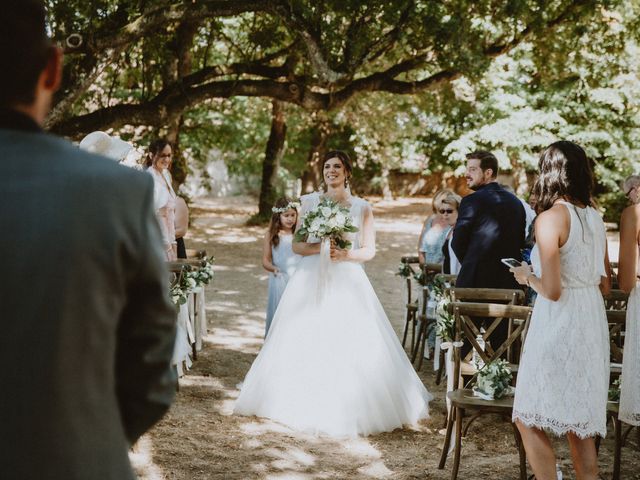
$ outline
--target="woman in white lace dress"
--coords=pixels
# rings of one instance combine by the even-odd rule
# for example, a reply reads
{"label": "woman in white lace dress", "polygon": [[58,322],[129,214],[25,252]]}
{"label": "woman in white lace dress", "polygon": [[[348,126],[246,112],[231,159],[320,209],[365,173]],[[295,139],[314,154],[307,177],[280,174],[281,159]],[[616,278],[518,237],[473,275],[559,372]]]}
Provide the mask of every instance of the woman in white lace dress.
{"label": "woman in white lace dress", "polygon": [[621,384],[621,391],[619,417],[623,422],[640,427],[640,290],[637,285],[638,281],[638,271],[640,232],[640,177],[635,175],[625,180],[623,187],[626,195],[633,204],[623,211],[620,223],[620,242],[618,280],[620,288],[630,294],[627,307],[626,326]]}
{"label": "woman in white lace dress", "polygon": [[306,242],[294,242],[294,251],[303,256],[283,293],[266,340],[246,377],[234,409],[237,414],[267,417],[300,431],[337,437],[350,437],[373,434],[412,424],[427,416],[430,395],[413,369],[363,269],[363,264],[375,256],[375,236],[372,209],[365,200],[352,196],[346,187],[351,171],[350,160],[344,152],[329,152],[323,163],[323,175],[327,192],[303,195],[300,217],[318,205],[321,197],[326,196],[348,207],[359,232],[346,236],[353,243],[349,251],[332,247],[328,258],[318,239],[310,237]]}
{"label": "woman in white lace dress", "polygon": [[538,480],[556,480],[555,454],[546,432],[567,437],[577,478],[581,480],[595,480],[599,477],[594,436],[606,436],[606,410],[609,375],[608,327],[602,293],[608,291],[610,279],[604,222],[591,203],[593,180],[589,161],[583,149],[571,142],[561,141],[549,146],[540,157],[539,176],[533,190],[537,203],[538,215],[535,226],[536,244],[531,254],[532,268],[527,265],[511,269],[519,283],[528,285],[538,293],[518,372],[513,414],[513,418],[521,434],[529,462]]}

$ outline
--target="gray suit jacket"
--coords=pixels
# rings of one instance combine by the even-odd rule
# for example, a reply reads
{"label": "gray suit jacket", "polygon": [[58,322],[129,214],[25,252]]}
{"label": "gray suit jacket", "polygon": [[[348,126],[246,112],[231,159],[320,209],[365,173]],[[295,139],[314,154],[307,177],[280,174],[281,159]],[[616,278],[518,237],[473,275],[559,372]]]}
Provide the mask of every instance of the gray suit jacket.
{"label": "gray suit jacket", "polygon": [[153,186],[151,176],[118,165],[111,160],[85,153],[65,141],[42,133],[0,129],[0,249],[1,254],[0,321],[0,478],[7,479],[121,480],[135,478],[128,459],[128,447],[166,412],[174,397],[175,377],[170,367],[175,333],[175,310],[168,297],[168,275],[163,257],[159,228],[153,212]]}

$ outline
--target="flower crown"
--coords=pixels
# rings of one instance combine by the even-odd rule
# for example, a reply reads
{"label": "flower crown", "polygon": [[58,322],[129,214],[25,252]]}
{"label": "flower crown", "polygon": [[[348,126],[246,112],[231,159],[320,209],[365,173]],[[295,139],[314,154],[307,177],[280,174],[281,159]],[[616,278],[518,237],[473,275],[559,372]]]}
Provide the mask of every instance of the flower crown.
{"label": "flower crown", "polygon": [[291,201],[284,207],[275,207],[277,206],[272,207],[272,212],[275,213],[284,213],[289,210],[292,209],[297,209],[300,207],[300,203],[297,201]]}

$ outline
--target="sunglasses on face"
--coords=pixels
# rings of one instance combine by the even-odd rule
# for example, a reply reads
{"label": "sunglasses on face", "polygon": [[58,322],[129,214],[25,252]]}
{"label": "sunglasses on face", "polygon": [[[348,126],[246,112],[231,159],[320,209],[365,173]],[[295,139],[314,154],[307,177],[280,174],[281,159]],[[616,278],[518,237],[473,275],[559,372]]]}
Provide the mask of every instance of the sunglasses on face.
{"label": "sunglasses on face", "polygon": [[454,213],[454,210],[452,209],[441,209],[440,208],[439,213],[443,215],[446,214],[450,214]]}
{"label": "sunglasses on face", "polygon": [[629,197],[632,192],[636,189],[636,187],[632,187],[632,188],[628,190],[625,194],[626,197]]}

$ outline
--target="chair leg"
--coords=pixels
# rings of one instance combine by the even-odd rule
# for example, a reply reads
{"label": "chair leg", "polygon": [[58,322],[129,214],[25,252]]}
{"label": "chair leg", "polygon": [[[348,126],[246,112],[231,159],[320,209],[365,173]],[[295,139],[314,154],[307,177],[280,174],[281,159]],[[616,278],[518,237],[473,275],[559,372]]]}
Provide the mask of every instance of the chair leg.
{"label": "chair leg", "polygon": [[428,320],[424,320],[424,325],[422,331],[422,335],[419,339],[419,345],[420,345],[418,353],[419,360],[416,369],[418,371],[420,371],[424,360],[424,356],[425,350],[427,346],[429,335],[429,330],[430,332],[429,326],[433,323]]}
{"label": "chair leg", "polygon": [[614,459],[614,463],[612,480],[620,480],[621,449],[622,445],[622,422],[616,417],[614,418],[615,436]]}
{"label": "chair leg", "polygon": [[[629,426],[626,431],[627,432],[623,432],[622,437],[622,446],[623,448],[626,444],[629,436],[635,427],[633,426]],[[640,434],[640,427],[638,430],[638,434]],[[639,441],[640,440],[640,436],[638,436]]]}
{"label": "chair leg", "polygon": [[527,480],[526,452],[525,451],[523,442],[519,432],[515,423],[512,423],[516,444],[518,448],[519,458],[520,480]]}
{"label": "chair leg", "polygon": [[464,437],[466,437],[469,429],[474,421],[478,419],[479,417],[483,415],[483,411],[478,411],[476,414],[472,415],[463,430],[462,435]]}
{"label": "chair leg", "polygon": [[416,317],[415,312],[410,313],[411,323],[411,355],[413,356],[414,351],[415,347],[417,320]]}
{"label": "chair leg", "polygon": [[444,469],[448,455],[450,442],[451,440],[451,436],[454,420],[455,422],[455,410],[456,409],[452,408],[446,417],[446,432],[442,450],[441,457],[439,462],[438,469]]}
{"label": "chair leg", "polygon": [[461,451],[462,435],[462,426],[464,415],[464,409],[456,407],[456,434],[454,450],[454,461],[451,474],[451,480],[456,480],[457,478],[459,468]]}
{"label": "chair leg", "polygon": [[442,375],[444,370],[445,355],[443,350],[440,350],[439,357],[439,366],[436,377],[435,381],[436,385],[440,385],[442,379]]}
{"label": "chair leg", "polygon": [[420,372],[423,362],[424,358],[425,346],[427,340],[426,327],[422,328],[422,334],[418,340],[418,344],[416,348],[418,352],[418,364],[415,369]]}
{"label": "chair leg", "polygon": [[422,320],[418,320],[416,342],[411,355],[411,363],[415,363],[417,356],[418,358],[419,348],[420,343],[424,330],[424,325],[423,327],[424,322]]}
{"label": "chair leg", "polygon": [[410,312],[407,310],[405,317],[405,326],[404,324],[402,343],[403,349],[405,346],[408,334],[409,328],[410,316]]}

